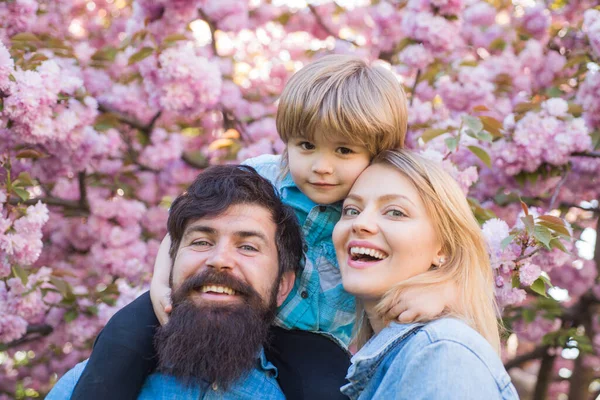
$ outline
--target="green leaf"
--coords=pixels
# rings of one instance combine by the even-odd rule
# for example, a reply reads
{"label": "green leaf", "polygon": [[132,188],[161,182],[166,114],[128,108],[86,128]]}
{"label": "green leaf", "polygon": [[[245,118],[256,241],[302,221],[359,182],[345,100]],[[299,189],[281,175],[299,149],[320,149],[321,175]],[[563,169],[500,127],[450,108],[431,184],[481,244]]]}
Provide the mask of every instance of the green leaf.
{"label": "green leaf", "polygon": [[163,43],[167,44],[179,41],[188,40],[188,38],[183,34],[172,34],[167,36],[163,39]]}
{"label": "green leaf", "polygon": [[543,273],[542,274],[539,278],[543,280],[548,287],[554,287],[552,283],[551,282],[550,278],[548,277]]}
{"label": "green leaf", "polygon": [[23,284],[23,285],[27,284],[28,280],[28,272],[24,269],[21,267],[17,265],[13,265],[12,267],[12,271],[14,276],[19,278]]}
{"label": "green leaf", "polygon": [[513,288],[517,288],[520,287],[521,284],[519,275],[518,273],[514,273],[512,277],[512,279],[511,283]]}
{"label": "green leaf", "polygon": [[538,278],[533,283],[530,288],[531,288],[531,290],[540,295],[544,297],[548,297],[546,293],[546,287],[545,283],[543,279]]}
{"label": "green leaf", "polygon": [[535,227],[534,219],[532,215],[528,215],[524,217],[521,217],[521,220],[524,224],[526,228],[528,234],[531,235],[534,233]]}
{"label": "green leaf", "polygon": [[446,129],[426,129],[421,136],[421,137],[425,143],[431,140],[436,137],[448,132],[448,130]]}
{"label": "green leaf", "polygon": [[553,238],[553,236],[550,230],[544,226],[539,225],[535,225],[534,233],[533,236],[548,249],[550,249],[550,243]]}
{"label": "green leaf", "polygon": [[50,276],[50,281],[59,292],[60,292],[63,297],[68,297],[69,294],[72,293],[69,286],[67,282],[61,279],[54,276]]}
{"label": "green leaf", "polygon": [[589,56],[586,54],[580,54],[580,55],[573,57],[569,60],[567,62],[564,66],[563,69],[567,69],[576,65],[584,63],[588,63],[590,60]]}
{"label": "green leaf", "polygon": [[77,310],[73,309],[71,309],[65,313],[64,318],[65,322],[69,323],[70,322],[71,322],[77,318],[79,314]]}
{"label": "green leaf", "polygon": [[562,242],[558,238],[554,238],[554,239],[550,241],[550,245],[551,249],[558,249],[564,252],[565,253],[570,254],[570,253],[565,247]]}
{"label": "green leaf", "polygon": [[447,147],[448,151],[453,152],[457,149],[458,145],[458,139],[454,137],[450,137],[445,139],[445,143]]}
{"label": "green leaf", "polygon": [[483,149],[479,147],[475,146],[468,146],[468,149],[474,154],[486,165],[490,168],[491,168],[491,160],[489,154]]}
{"label": "green leaf", "polygon": [[559,234],[563,235],[570,238],[570,234],[568,230],[565,226],[543,220],[538,222],[538,224],[543,226]]}
{"label": "green leaf", "polygon": [[546,90],[546,95],[551,98],[561,97],[564,93],[564,92],[557,87],[556,86],[552,86]]}
{"label": "green leaf", "polygon": [[537,107],[536,106],[535,104],[529,102],[526,102],[522,103],[518,103],[514,108],[514,112],[519,113],[524,113],[532,110]]}
{"label": "green leaf", "polygon": [[501,249],[503,249],[503,250],[513,241],[516,236],[514,235],[509,235],[509,236],[502,240],[501,245]]}
{"label": "green leaf", "polygon": [[521,200],[520,203],[525,215],[528,216],[529,216],[529,212],[527,204],[525,203]]}
{"label": "green leaf", "polygon": [[462,119],[466,126],[470,128],[475,134],[477,134],[483,130],[483,123],[478,118],[470,116],[471,115],[463,115]]}
{"label": "green leaf", "polygon": [[94,53],[91,57],[92,60],[97,61],[102,61],[113,62],[115,59],[118,52],[118,49],[112,46],[106,46],[99,50]]}
{"label": "green leaf", "polygon": [[11,41],[14,42],[41,42],[40,38],[35,35],[35,34],[28,32],[23,32],[15,35],[11,37]]}
{"label": "green leaf", "polygon": [[492,142],[494,137],[486,130],[484,130],[482,131],[476,135],[476,138],[482,141],[487,142]]}
{"label": "green leaf", "polygon": [[20,159],[27,158],[35,159],[40,158],[45,156],[44,154],[37,150],[31,149],[24,149],[26,150],[22,150],[17,153],[16,157]]}
{"label": "green leaf", "polygon": [[12,189],[14,193],[18,196],[24,201],[25,201],[29,200],[30,196],[30,194],[27,190],[17,187],[13,187]]}
{"label": "green leaf", "polygon": [[131,56],[130,57],[128,61],[128,65],[131,65],[143,60],[155,52],[154,48],[150,47],[143,47],[142,49],[135,53]]}
{"label": "green leaf", "polygon": [[17,179],[24,183],[27,186],[32,186],[36,185],[36,183],[31,177],[28,172],[22,172],[19,174]]}
{"label": "green leaf", "polygon": [[524,308],[522,311],[523,318],[526,323],[530,323],[534,321],[536,316],[536,311],[533,309],[528,308]]}
{"label": "green leaf", "polygon": [[489,49],[493,51],[496,50],[503,51],[505,48],[507,44],[501,37],[494,39],[491,43],[490,42]]}
{"label": "green leaf", "polygon": [[487,116],[480,116],[479,119],[482,124],[484,129],[495,137],[503,137],[502,131],[503,127],[503,123],[495,118]]}

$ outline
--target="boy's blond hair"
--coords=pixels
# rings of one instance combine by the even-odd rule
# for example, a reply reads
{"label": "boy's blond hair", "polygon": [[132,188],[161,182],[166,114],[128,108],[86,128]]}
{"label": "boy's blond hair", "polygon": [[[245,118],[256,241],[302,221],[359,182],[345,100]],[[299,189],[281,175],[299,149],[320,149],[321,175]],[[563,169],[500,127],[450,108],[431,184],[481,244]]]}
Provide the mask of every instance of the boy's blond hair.
{"label": "boy's blond hair", "polygon": [[[326,139],[343,140],[364,146],[370,153],[372,157],[384,150],[403,147],[407,129],[407,103],[404,90],[392,72],[380,66],[370,66],[358,57],[346,55],[329,55],[305,66],[291,77],[280,97],[276,120],[277,130],[284,144],[294,137],[303,137],[313,141],[317,133]],[[287,161],[285,153],[282,160]]]}
{"label": "boy's blond hair", "polygon": [[[382,315],[394,305],[398,304],[401,293],[408,288],[423,287],[433,291],[438,287],[451,282],[458,288],[458,299],[449,309],[449,315],[463,320],[487,339],[498,353],[500,349],[499,326],[497,318],[499,314],[495,299],[494,282],[494,274],[491,268],[485,240],[481,229],[474,216],[462,191],[454,179],[437,163],[407,150],[383,151],[372,163],[387,165],[402,173],[416,188],[432,221],[438,237],[441,242],[446,261],[438,268],[417,275],[397,284],[385,294],[374,311]],[[374,334],[364,313],[364,307],[357,301],[358,324],[355,339],[359,349]]]}

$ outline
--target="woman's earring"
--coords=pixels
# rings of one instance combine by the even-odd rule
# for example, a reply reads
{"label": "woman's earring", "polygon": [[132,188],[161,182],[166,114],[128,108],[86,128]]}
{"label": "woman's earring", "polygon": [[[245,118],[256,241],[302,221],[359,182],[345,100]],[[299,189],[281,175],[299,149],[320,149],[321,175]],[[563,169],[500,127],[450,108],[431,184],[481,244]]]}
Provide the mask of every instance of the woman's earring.
{"label": "woman's earring", "polygon": [[438,262],[438,268],[442,266],[445,262],[445,258],[441,257]]}

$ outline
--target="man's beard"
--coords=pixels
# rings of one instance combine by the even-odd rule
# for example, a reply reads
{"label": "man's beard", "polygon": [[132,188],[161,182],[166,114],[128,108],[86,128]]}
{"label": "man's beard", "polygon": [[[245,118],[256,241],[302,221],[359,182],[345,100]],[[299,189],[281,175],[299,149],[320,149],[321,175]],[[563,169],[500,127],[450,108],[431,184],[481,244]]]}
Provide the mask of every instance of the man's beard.
{"label": "man's beard", "polygon": [[[159,371],[174,375],[188,385],[204,380],[210,383],[216,383],[225,390],[235,381],[253,369],[258,363],[258,356],[261,346],[265,345],[268,338],[269,327],[275,317],[277,291],[279,284],[278,278],[273,286],[268,305],[265,305],[259,294],[251,287],[228,274],[209,271],[189,278],[172,295],[173,310],[167,324],[159,328],[155,337]],[[200,301],[197,305],[189,296],[200,296],[200,288],[206,285],[222,285],[232,288],[243,301],[220,304],[216,302]]]}

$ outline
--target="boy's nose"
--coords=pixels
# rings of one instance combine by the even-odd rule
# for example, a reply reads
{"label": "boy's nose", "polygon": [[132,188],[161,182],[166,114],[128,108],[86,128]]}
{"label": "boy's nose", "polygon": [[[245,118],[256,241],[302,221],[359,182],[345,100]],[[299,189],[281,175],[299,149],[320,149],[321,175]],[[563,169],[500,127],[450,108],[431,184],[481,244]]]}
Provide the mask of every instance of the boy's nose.
{"label": "boy's nose", "polygon": [[322,175],[325,174],[331,174],[333,173],[333,169],[332,164],[323,158],[320,158],[313,163],[312,168],[312,172]]}

